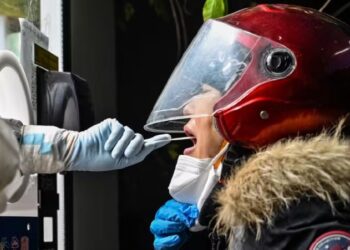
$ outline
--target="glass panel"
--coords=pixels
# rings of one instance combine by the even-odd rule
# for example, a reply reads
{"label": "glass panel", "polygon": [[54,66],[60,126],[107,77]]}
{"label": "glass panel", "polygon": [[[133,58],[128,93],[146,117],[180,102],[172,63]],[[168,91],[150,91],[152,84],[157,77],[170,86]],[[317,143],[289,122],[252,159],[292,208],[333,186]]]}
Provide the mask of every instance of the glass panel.
{"label": "glass panel", "polygon": [[21,17],[25,18],[30,21],[36,26],[40,29],[40,0],[1,0],[0,3],[0,15],[17,17]]}

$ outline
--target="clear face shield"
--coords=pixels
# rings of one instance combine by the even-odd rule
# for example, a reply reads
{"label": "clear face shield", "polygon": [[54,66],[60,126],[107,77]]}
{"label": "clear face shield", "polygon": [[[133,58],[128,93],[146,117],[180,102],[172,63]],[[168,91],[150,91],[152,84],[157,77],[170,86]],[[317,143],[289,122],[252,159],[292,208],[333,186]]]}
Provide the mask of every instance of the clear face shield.
{"label": "clear face shield", "polygon": [[[156,132],[179,133],[183,132],[183,127],[189,119],[194,118],[212,116],[214,104],[227,92],[244,71],[251,60],[250,49],[244,46],[237,38],[241,37],[240,33],[245,32],[244,36],[247,37],[248,33],[218,21],[210,20],[204,24],[179,63],[174,71],[153,109],[149,117],[145,126],[145,130]],[[249,33],[249,38],[254,41],[260,38]]]}
{"label": "clear face shield", "polygon": [[144,128],[150,132],[183,133],[183,127],[191,118],[212,117],[215,109],[223,108],[234,103],[259,84],[275,79],[284,78],[288,74],[270,74],[266,68],[266,61],[277,65],[281,62],[272,57],[280,52],[289,50],[281,44],[245,31],[217,20],[208,20],[201,28],[172,74],[151,113]]}

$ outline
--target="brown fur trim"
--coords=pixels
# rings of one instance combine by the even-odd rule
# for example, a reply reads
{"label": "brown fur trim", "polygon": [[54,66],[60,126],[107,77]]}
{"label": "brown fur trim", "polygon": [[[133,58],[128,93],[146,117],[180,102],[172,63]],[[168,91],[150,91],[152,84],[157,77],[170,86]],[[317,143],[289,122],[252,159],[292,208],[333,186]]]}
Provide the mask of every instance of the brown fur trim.
{"label": "brown fur trim", "polygon": [[216,197],[220,205],[216,219],[216,229],[219,233],[227,235],[229,233],[234,234],[235,228],[250,227],[257,231],[257,237],[259,239],[262,225],[266,223],[271,225],[274,214],[283,209],[287,208],[293,202],[305,196],[316,196],[327,202],[333,207],[333,199],[337,198],[345,202],[350,202],[350,140],[339,137],[340,125],[334,135],[323,133],[315,137],[305,139],[299,138],[282,142],[278,142],[264,150],[255,154],[236,171],[227,182],[226,186]]}

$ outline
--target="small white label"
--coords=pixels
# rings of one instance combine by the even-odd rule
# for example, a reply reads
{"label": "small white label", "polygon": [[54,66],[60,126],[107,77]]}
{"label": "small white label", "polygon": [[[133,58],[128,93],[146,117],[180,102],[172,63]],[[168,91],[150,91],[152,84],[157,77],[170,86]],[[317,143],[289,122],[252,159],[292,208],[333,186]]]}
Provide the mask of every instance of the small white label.
{"label": "small white label", "polygon": [[51,217],[44,217],[43,220],[44,236],[43,238],[44,242],[53,242],[53,218]]}

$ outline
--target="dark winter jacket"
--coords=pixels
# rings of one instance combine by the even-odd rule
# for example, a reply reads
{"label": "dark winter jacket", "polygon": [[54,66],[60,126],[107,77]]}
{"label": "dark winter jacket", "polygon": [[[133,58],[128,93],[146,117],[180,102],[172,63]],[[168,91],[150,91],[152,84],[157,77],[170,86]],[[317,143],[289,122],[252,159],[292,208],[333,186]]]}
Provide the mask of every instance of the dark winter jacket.
{"label": "dark winter jacket", "polygon": [[[215,232],[225,236],[229,245],[228,249],[263,249],[314,249],[323,250],[350,249],[350,139],[340,138],[339,131],[334,135],[323,134],[306,139],[299,138],[277,143],[251,156],[232,172],[220,191],[215,195],[218,206],[215,221]],[[221,247],[216,249],[223,249],[223,243],[221,239]]]}

